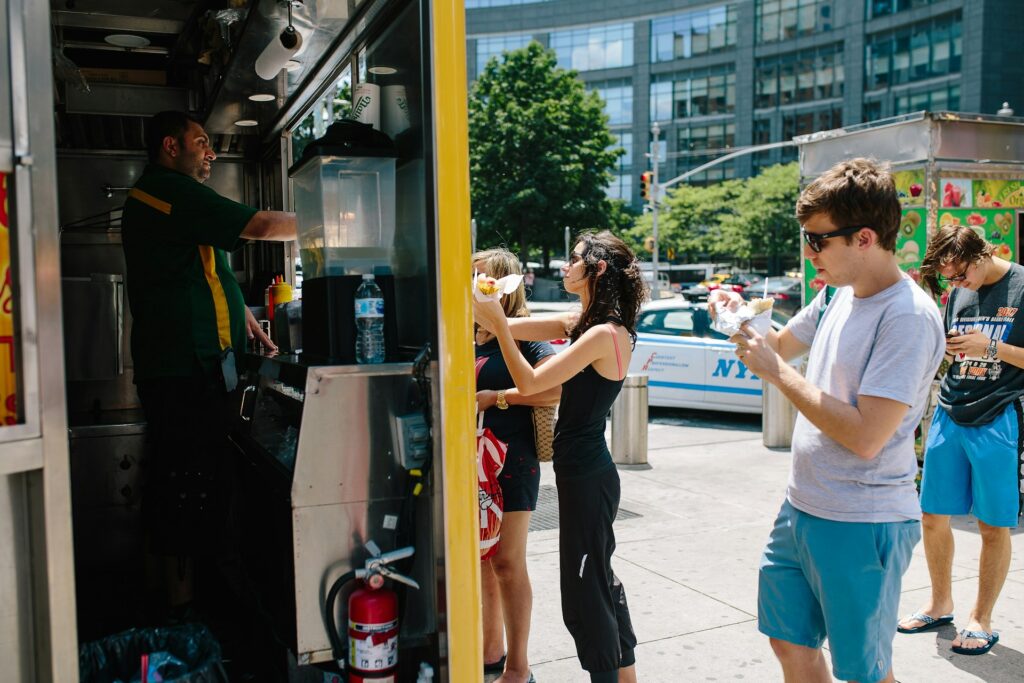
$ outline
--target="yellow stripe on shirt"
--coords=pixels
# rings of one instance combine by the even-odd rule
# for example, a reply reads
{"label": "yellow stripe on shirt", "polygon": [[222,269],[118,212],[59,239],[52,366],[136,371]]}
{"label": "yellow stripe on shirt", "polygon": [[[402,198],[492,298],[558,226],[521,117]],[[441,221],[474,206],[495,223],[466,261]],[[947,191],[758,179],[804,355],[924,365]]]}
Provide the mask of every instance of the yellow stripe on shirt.
{"label": "yellow stripe on shirt", "polygon": [[211,290],[217,321],[218,336],[221,350],[232,347],[230,320],[230,316],[227,299],[221,282],[216,270],[216,263],[214,249],[207,245],[199,245],[199,250],[205,277]]}
{"label": "yellow stripe on shirt", "polygon": [[144,191],[137,188],[133,188],[128,192],[128,196],[133,198],[149,206],[154,209],[167,215],[171,214],[172,205],[149,194]]}

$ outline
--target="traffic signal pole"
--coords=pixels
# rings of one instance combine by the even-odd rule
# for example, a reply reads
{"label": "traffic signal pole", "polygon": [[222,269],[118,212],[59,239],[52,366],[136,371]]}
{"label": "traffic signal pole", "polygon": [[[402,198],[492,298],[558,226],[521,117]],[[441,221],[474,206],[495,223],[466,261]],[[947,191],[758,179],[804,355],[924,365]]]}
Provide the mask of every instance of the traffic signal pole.
{"label": "traffic signal pole", "polygon": [[652,180],[649,195],[649,200],[652,212],[652,234],[653,238],[651,299],[656,301],[660,298],[659,283],[659,249],[658,226],[658,192],[659,188],[658,179],[660,126],[654,121],[652,128],[653,143],[651,156],[652,160]]}

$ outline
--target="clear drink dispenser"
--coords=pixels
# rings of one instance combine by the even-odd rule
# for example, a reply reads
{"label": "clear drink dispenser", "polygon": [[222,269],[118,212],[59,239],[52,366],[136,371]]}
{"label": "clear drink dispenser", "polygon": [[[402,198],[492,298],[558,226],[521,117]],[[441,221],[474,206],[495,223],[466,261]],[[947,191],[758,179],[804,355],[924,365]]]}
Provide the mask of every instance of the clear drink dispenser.
{"label": "clear drink dispenser", "polygon": [[297,216],[298,238],[304,280],[331,276],[373,273],[376,267],[391,267],[395,227],[395,158],[379,156],[317,156],[308,157],[292,174],[294,204]]}

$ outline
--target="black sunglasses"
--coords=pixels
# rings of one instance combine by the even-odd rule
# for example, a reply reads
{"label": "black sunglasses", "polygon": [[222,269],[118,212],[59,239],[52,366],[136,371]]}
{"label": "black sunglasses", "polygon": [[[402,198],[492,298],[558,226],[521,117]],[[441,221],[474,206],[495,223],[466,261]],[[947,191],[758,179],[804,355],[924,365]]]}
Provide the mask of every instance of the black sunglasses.
{"label": "black sunglasses", "polygon": [[947,277],[938,273],[937,278],[940,288],[947,289],[950,284],[966,281],[968,272],[972,264],[968,264],[959,275]]}
{"label": "black sunglasses", "polygon": [[805,242],[816,253],[820,253],[823,248],[825,240],[836,237],[851,235],[866,227],[862,225],[844,227],[825,233],[813,233],[807,232],[801,225],[801,233]]}

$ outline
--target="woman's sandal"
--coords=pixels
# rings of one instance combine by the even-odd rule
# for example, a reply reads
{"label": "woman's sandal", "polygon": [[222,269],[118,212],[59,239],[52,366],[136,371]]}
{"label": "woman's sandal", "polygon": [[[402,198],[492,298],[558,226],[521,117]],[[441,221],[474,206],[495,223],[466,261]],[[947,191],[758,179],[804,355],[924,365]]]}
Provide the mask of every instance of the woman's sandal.
{"label": "woman's sandal", "polygon": [[490,663],[484,663],[483,668],[484,675],[499,674],[504,672],[507,655],[506,652],[498,661]]}

